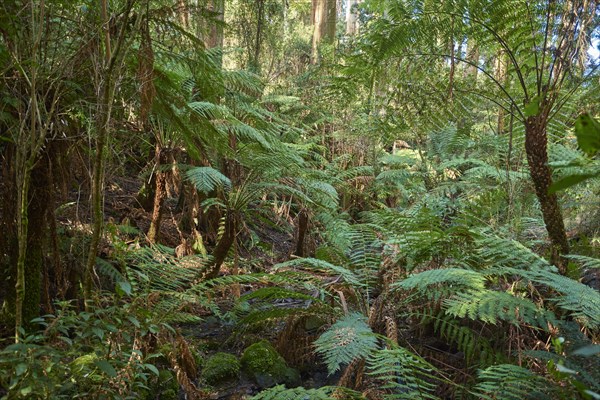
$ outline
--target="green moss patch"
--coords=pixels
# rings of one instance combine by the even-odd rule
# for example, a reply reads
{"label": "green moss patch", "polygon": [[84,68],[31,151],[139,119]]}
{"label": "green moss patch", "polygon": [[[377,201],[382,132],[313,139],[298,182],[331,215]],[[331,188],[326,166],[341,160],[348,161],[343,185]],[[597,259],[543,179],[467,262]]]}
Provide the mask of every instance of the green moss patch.
{"label": "green moss patch", "polygon": [[243,371],[251,377],[263,388],[270,387],[282,383],[289,387],[295,387],[301,384],[300,376],[297,370],[288,367],[285,361],[268,341],[260,341],[249,346],[244,352],[241,358],[241,363]]}
{"label": "green moss patch", "polygon": [[202,378],[210,385],[216,385],[230,380],[237,379],[240,369],[240,363],[234,355],[220,352],[212,356],[206,361],[202,374]]}

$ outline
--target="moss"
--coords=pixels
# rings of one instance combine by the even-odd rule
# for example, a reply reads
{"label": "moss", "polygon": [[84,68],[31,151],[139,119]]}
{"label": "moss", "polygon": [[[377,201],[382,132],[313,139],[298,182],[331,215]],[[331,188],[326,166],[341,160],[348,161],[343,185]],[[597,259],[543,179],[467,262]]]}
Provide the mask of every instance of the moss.
{"label": "moss", "polygon": [[72,378],[77,384],[86,387],[96,384],[102,381],[102,375],[98,371],[96,364],[95,364],[99,359],[98,355],[94,353],[90,353],[81,356],[73,360],[70,365],[71,368]]}
{"label": "moss", "polygon": [[240,369],[240,363],[236,357],[230,354],[220,352],[222,353],[217,353],[209,358],[206,362],[202,373],[202,377],[208,384],[215,385],[233,379],[237,379]]}
{"label": "moss", "polygon": [[257,382],[262,388],[273,386],[277,384],[285,383],[289,387],[294,387],[300,385],[300,375],[295,369],[288,367],[284,359],[274,348],[268,341],[260,341],[246,348],[241,359],[242,369]]}

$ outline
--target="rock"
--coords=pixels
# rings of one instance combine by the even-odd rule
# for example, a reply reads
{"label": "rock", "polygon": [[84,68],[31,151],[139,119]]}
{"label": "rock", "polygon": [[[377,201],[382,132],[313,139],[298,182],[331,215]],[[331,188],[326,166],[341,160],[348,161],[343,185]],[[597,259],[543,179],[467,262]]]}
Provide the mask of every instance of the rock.
{"label": "rock", "polygon": [[288,367],[284,359],[274,348],[269,342],[263,340],[252,345],[246,348],[241,358],[241,363],[243,371],[254,380],[262,388],[266,388],[274,386],[278,384],[285,384],[289,387],[296,387],[301,385],[301,381],[299,372],[292,368]]}
{"label": "rock", "polygon": [[238,378],[240,367],[240,363],[234,355],[220,352],[210,357],[205,364],[202,373],[202,377],[209,385],[217,385],[224,382]]}

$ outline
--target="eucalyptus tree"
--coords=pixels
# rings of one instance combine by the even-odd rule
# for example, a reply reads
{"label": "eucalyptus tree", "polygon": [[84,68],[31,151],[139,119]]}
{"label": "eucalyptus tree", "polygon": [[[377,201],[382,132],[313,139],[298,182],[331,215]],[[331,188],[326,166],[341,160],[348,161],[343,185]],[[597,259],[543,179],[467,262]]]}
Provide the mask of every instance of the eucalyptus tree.
{"label": "eucalyptus tree", "polygon": [[319,58],[319,45],[322,43],[326,43],[331,45],[334,43],[336,32],[337,14],[336,10],[337,4],[336,0],[312,0],[312,19],[314,24],[312,42],[312,49],[311,62],[314,64],[318,62]]}
{"label": "eucalyptus tree", "polygon": [[[597,72],[598,65],[586,59],[591,37],[598,32],[598,3],[591,1],[575,0],[553,1],[519,1],[515,0],[487,1],[450,1],[441,2],[415,1],[372,2],[370,7],[371,19],[369,32],[363,37],[364,51],[371,59],[368,64],[373,67],[392,60],[402,67],[397,72],[411,84],[431,91],[422,95],[422,103],[413,105],[409,113],[420,116],[419,121],[427,123],[427,117],[438,122],[442,119],[461,123],[469,107],[464,104],[476,97],[503,110],[498,126],[504,127],[504,118],[510,119],[511,125],[520,123],[524,130],[524,145],[531,178],[551,244],[552,260],[564,274],[567,262],[561,256],[570,252],[562,214],[556,194],[548,192],[552,182],[552,172],[548,162],[548,146],[549,134],[563,136],[582,106],[578,103],[598,93]],[[441,74],[436,77],[426,70],[415,71],[415,66],[430,64],[435,60],[447,60],[451,67],[449,72],[441,65]],[[465,65],[471,81],[460,86],[451,70],[455,63]],[[500,72],[491,58],[481,58],[480,48],[506,59],[506,66]],[[439,94],[449,90],[464,93],[462,104],[447,102],[448,98]],[[464,38],[468,38],[469,49],[465,55],[460,49]],[[456,114],[456,105],[463,107],[462,116]],[[443,112],[449,108],[454,107],[455,114]],[[448,47],[446,39],[453,38],[453,43]],[[442,84],[446,78],[451,84]]]}

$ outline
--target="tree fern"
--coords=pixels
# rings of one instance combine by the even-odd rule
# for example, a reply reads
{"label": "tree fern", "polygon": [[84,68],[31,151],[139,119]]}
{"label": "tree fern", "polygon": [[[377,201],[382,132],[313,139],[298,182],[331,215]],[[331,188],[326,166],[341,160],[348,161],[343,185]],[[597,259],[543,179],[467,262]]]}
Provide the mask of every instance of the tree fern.
{"label": "tree fern", "polygon": [[315,341],[316,352],[320,354],[324,357],[329,373],[332,374],[339,370],[342,366],[350,363],[356,359],[368,357],[378,346],[378,340],[368,325],[364,316],[357,313],[352,313],[340,319],[333,325]]}

